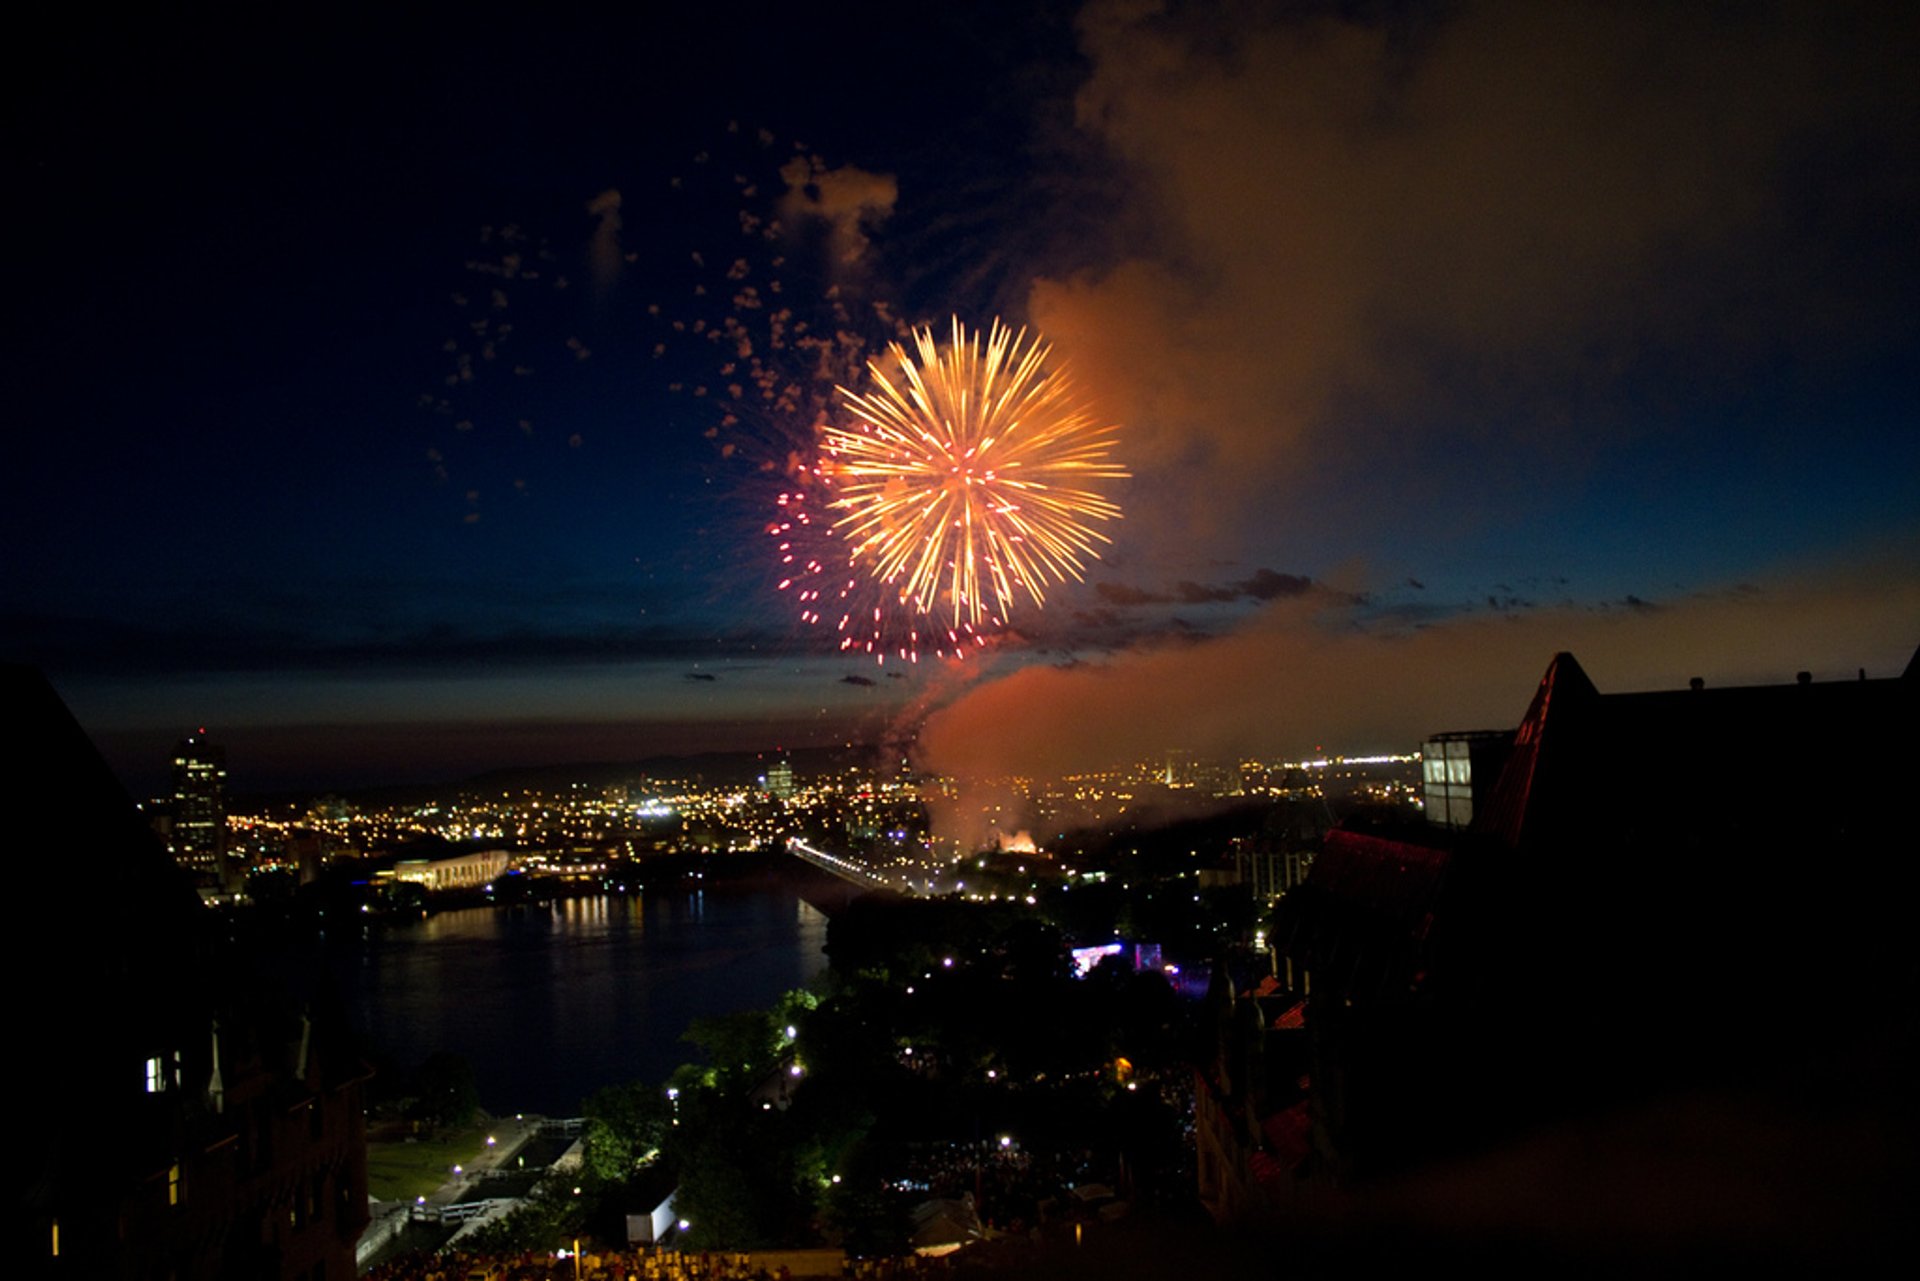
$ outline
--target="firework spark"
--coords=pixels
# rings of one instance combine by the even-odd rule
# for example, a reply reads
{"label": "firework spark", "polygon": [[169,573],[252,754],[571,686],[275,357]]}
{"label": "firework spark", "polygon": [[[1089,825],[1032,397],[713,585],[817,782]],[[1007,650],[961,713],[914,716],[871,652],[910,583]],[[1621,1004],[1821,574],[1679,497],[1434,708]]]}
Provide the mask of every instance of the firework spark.
{"label": "firework spark", "polygon": [[1109,541],[1092,523],[1120,518],[1120,508],[1089,485],[1129,475],[1111,456],[1118,428],[1104,424],[1077,398],[1064,369],[1046,365],[1051,348],[995,320],[984,338],[954,318],[948,343],[937,344],[931,326],[913,331],[914,355],[894,342],[885,361],[869,362],[870,390],[837,389],[849,420],[825,427],[817,473],[832,497],[833,533],[845,544],[848,566],[881,583],[948,633],[997,623],[1009,615],[1022,595],[1037,607],[1045,604],[1046,585],[1081,579],[1083,567]]}
{"label": "firework spark", "polygon": [[765,532],[775,540],[783,576],[777,584],[780,591],[793,590],[800,607],[800,620],[811,625],[832,627],[839,637],[839,650],[870,655],[881,665],[891,656],[916,664],[923,649],[945,658],[963,659],[971,650],[987,646],[985,630],[964,622],[950,627],[931,619],[897,588],[869,577],[847,555],[845,542],[834,534],[829,516],[813,512],[816,497],[803,488],[781,493],[777,500],[778,518],[768,524]]}

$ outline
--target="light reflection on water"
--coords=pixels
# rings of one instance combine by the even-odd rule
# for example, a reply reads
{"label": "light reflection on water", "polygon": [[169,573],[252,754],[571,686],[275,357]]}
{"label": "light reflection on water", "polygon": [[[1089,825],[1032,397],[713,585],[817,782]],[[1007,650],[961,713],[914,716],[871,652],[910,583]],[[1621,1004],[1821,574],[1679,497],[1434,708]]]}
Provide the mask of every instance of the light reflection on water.
{"label": "light reflection on water", "polygon": [[338,947],[333,956],[349,1006],[369,1043],[403,1069],[444,1048],[473,1062],[484,1106],[497,1113],[525,1110],[571,1116],[585,1095],[603,1085],[635,1080],[660,1081],[679,1063],[700,1057],[680,1036],[692,1018],[765,1005],[786,990],[802,985],[825,965],[826,917],[785,887],[661,892],[564,900],[550,907],[484,908],[438,914],[419,924],[389,927]]}

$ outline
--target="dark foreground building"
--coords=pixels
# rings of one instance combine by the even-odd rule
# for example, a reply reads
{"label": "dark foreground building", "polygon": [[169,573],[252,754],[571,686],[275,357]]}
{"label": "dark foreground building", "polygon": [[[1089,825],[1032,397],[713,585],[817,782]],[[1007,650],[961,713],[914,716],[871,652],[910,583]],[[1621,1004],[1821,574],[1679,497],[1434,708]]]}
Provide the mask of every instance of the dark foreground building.
{"label": "dark foreground building", "polygon": [[[1540,1136],[1585,1134],[1584,1185],[1597,1199],[1674,1182],[1708,1116],[1764,1118],[1715,1126],[1714,1143],[1754,1145],[1750,1161],[1729,1155],[1730,1187],[1779,1162],[1799,1192],[1743,1188],[1749,1213],[1821,1215],[1891,1240],[1905,1215],[1875,1206],[1912,1203],[1916,954],[1909,872],[1920,843],[1913,802],[1920,785],[1920,655],[1899,679],[1603,695],[1570,654],[1553,658],[1517,730],[1442,735],[1428,743],[1428,821],[1346,826],[1330,834],[1305,883],[1283,901],[1276,928],[1276,973],[1223,1011],[1219,1058],[1203,1084],[1199,1128],[1202,1195],[1223,1221],[1255,1217],[1343,1190],[1420,1187],[1435,1197],[1432,1169],[1487,1169],[1524,1151],[1535,1165],[1534,1192],[1579,1163]],[[1714,1194],[1703,1182],[1670,1194],[1675,1225]],[[1535,1215],[1602,1213],[1553,1204],[1537,1194]],[[1604,1155],[1623,1167],[1605,1180],[1592,1174]]]}
{"label": "dark foreground building", "polygon": [[52,689],[36,671],[0,666],[0,699],[11,730],[36,746],[4,774],[5,810],[13,816],[6,971],[19,996],[10,1009],[15,1091],[7,1106],[6,1274],[84,1278],[351,1278],[355,1243],[367,1221],[363,1088],[367,1069],[352,1054],[333,1006],[289,973],[239,953],[137,812]]}

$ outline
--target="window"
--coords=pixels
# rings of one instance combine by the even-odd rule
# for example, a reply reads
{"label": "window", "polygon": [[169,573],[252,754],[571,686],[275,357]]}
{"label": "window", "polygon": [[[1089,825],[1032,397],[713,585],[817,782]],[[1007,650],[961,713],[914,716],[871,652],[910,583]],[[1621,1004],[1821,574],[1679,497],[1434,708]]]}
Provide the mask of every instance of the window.
{"label": "window", "polygon": [[148,1094],[160,1093],[167,1088],[167,1081],[165,1059],[161,1056],[149,1056],[145,1062],[145,1089]]}
{"label": "window", "polygon": [[168,1169],[168,1206],[178,1206],[182,1200],[182,1172],[179,1164],[175,1163]]}

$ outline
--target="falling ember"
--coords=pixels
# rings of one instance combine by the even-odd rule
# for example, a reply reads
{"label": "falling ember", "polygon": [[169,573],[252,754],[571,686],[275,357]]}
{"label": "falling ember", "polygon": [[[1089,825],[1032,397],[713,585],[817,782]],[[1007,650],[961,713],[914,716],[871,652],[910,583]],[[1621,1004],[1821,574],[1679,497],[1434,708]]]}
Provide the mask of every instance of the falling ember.
{"label": "falling ember", "polygon": [[870,656],[882,667],[890,655],[916,665],[923,649],[943,658],[964,659],[970,650],[987,646],[986,633],[1002,625],[1000,618],[986,618],[978,629],[971,622],[949,627],[935,621],[930,627],[923,608],[904,597],[897,588],[852,569],[843,541],[834,535],[830,520],[814,515],[808,504],[819,496],[805,488],[780,494],[776,504],[780,516],[765,526],[765,533],[775,541],[783,567],[777,590],[793,592],[803,623],[833,628],[840,652]]}
{"label": "falling ember", "polygon": [[1081,579],[1084,565],[1108,540],[1092,523],[1120,518],[1120,507],[1089,486],[1129,475],[1110,455],[1118,429],[1103,423],[1075,398],[1064,370],[1045,366],[1051,349],[996,320],[983,339],[954,318],[948,343],[937,344],[931,326],[913,332],[914,354],[893,343],[886,360],[869,362],[869,391],[838,390],[849,421],[826,426],[816,473],[829,495],[833,533],[845,546],[848,565],[892,590],[910,609],[971,630],[1007,618],[1021,598],[1043,607],[1047,584]]}

